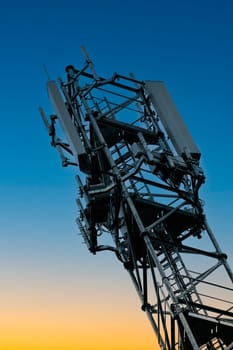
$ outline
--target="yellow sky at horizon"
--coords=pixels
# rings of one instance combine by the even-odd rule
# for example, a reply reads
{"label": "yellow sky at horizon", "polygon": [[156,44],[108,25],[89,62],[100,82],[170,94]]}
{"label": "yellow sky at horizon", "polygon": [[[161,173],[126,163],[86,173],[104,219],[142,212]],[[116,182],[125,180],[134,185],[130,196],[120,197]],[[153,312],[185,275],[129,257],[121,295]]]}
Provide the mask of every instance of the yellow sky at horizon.
{"label": "yellow sky at horizon", "polygon": [[120,280],[116,270],[110,271],[106,268],[101,270],[96,259],[96,268],[99,272],[99,276],[93,280],[86,275],[66,276],[65,272],[51,276],[42,270],[41,275],[33,274],[33,270],[25,275],[21,275],[19,271],[9,271],[8,279],[3,281],[1,292],[0,306],[1,310],[0,327],[0,350],[101,350],[114,350],[118,349],[129,350],[157,350],[155,336],[144,312],[141,311],[140,302],[126,272],[120,268],[121,276]]}
{"label": "yellow sky at horizon", "polygon": [[86,350],[98,349],[105,350],[110,349],[114,350],[118,349],[133,350],[156,350],[156,341],[149,324],[147,320],[141,320],[134,316],[135,321],[131,322],[133,318],[126,314],[122,316],[122,320],[114,320],[114,316],[109,314],[107,316],[104,311],[100,314],[93,313],[92,319],[89,314],[88,319],[84,319],[77,314],[76,318],[67,316],[62,313],[57,312],[58,317],[53,317],[57,315],[46,315],[45,311],[40,313],[35,310],[31,310],[31,314],[21,312],[16,319],[16,314],[8,313],[8,320],[4,316],[0,326],[1,330],[0,335],[0,349],[3,350],[60,350],[75,350],[79,349]]}

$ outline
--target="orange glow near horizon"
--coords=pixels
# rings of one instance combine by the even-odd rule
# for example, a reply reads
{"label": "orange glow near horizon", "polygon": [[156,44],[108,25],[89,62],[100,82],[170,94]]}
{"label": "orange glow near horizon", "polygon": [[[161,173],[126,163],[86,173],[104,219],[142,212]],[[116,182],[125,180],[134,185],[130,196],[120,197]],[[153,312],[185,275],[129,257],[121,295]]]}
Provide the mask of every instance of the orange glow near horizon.
{"label": "orange glow near horizon", "polygon": [[[86,255],[79,255],[75,265],[65,266],[65,259],[62,267],[56,263],[46,266],[42,264],[26,267],[25,262],[19,260],[16,271],[13,265],[8,267],[7,273],[3,271],[2,278],[0,306],[1,310],[0,327],[0,350],[118,350],[159,350],[155,335],[145,313],[141,311],[140,301],[127,273],[111,255],[90,256],[87,251]],[[221,274],[218,279],[222,278]]]}
{"label": "orange glow near horizon", "polygon": [[157,349],[151,346],[151,340],[153,336],[150,331],[149,326],[145,321],[145,327],[142,327],[143,322],[137,322],[136,318],[134,322],[128,323],[129,319],[122,314],[122,320],[118,318],[114,319],[113,315],[107,314],[103,310],[102,315],[99,313],[90,317],[90,312],[87,319],[76,310],[67,313],[63,310],[54,312],[47,312],[34,309],[29,311],[16,309],[12,313],[12,310],[8,310],[7,318],[5,311],[0,325],[1,329],[0,338],[1,349],[8,350],[68,350],[75,350],[80,349],[84,350],[99,349],[103,350],[112,349],[138,350],[145,349]]}
{"label": "orange glow near horizon", "polygon": [[64,276],[60,276],[60,279],[38,281],[32,277],[29,282],[25,280],[20,283],[18,278],[10,280],[5,288],[3,284],[2,297],[0,303],[1,310],[0,327],[0,350],[103,350],[115,350],[119,349],[128,350],[157,350],[155,336],[145,314],[140,309],[140,304],[133,289],[129,287],[129,283],[125,285],[124,276],[117,289],[115,281],[103,288],[102,283],[90,283],[86,279],[77,281],[71,285],[64,281]]}

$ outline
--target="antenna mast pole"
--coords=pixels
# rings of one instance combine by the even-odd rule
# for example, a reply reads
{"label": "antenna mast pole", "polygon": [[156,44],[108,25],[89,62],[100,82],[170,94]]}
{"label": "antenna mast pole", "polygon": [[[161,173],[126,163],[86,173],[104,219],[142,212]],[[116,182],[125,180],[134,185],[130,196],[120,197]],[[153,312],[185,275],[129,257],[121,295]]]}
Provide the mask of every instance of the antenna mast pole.
{"label": "antenna mast pole", "polygon": [[[109,79],[98,76],[85,48],[81,48],[85,58],[85,66],[79,70],[71,66],[66,67],[67,78],[64,83],[60,78],[58,87],[56,82],[49,80],[47,85],[48,93],[56,114],[52,116],[50,124],[47,120],[44,112],[40,107],[40,113],[52,139],[52,145],[57,148],[62,159],[63,166],[74,165],[77,169],[77,181],[81,196],[77,200],[80,212],[77,222],[79,231],[91,253],[95,254],[104,250],[112,251],[129,274],[142,303],[142,310],[146,313],[156,335],[161,350],[232,350],[233,332],[233,274],[228,262],[207,222],[202,203],[199,197],[199,190],[205,179],[200,163],[201,154],[184,123],[164,84],[159,81],[138,81],[131,75],[127,77],[116,73]],[[60,125],[66,140],[61,140],[55,135]],[[217,283],[220,271],[225,283]]]}

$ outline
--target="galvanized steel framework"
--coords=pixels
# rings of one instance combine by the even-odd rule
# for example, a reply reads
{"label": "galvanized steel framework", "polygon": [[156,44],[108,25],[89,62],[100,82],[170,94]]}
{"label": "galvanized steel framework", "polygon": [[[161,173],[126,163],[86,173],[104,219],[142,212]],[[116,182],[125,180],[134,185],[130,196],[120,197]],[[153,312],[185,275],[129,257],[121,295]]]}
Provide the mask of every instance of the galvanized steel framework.
{"label": "galvanized steel framework", "polygon": [[[116,73],[108,79],[100,77],[96,72],[86,50],[82,48],[86,63],[82,69],[77,69],[72,66],[66,67],[67,78],[65,82],[58,80],[58,85],[53,81],[48,81],[47,85],[49,96],[56,113],[48,121],[42,108],[40,112],[52,140],[52,146],[56,147],[61,157],[63,166],[73,165],[77,167],[77,181],[80,194],[77,200],[79,211],[77,222],[80,232],[89,250],[94,254],[100,251],[107,250],[113,251],[130,276],[142,303],[142,309],[147,314],[156,335],[160,348],[166,350],[201,350],[225,349],[229,350],[233,348],[233,274],[227,262],[227,257],[222,251],[207,222],[198,192],[204,181],[204,175],[199,163],[201,154],[183,122],[163,83],[154,81],[138,81],[131,75],[127,77]],[[63,141],[58,136],[59,124],[62,129]]]}

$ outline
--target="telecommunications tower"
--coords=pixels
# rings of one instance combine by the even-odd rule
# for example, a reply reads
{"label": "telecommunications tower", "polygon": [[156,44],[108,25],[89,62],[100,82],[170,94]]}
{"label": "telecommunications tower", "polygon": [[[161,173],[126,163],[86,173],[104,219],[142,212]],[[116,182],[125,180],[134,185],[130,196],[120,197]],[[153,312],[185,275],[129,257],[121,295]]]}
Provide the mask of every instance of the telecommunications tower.
{"label": "telecommunications tower", "polygon": [[42,107],[40,113],[51,137],[51,143],[59,152],[63,166],[73,165],[78,169],[76,178],[80,194],[77,200],[79,211],[77,222],[79,231],[92,254],[107,250],[112,251],[128,273],[141,300],[142,310],[146,313],[156,335],[159,346],[164,350],[233,350],[233,274],[228,262],[208,224],[198,192],[205,179],[200,163],[201,153],[185,125],[163,82],[150,80],[140,81],[136,80],[133,75],[125,76],[115,73],[109,78],[103,78],[96,73],[94,66],[85,49],[81,48],[85,59],[84,67],[77,69],[71,65],[66,67],[67,80],[48,81],[47,86],[49,96],[55,112],[48,121]]}

